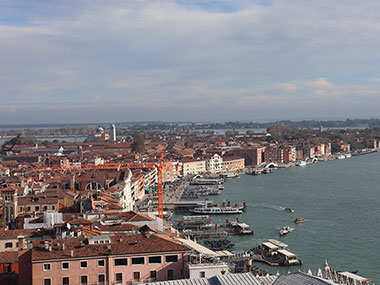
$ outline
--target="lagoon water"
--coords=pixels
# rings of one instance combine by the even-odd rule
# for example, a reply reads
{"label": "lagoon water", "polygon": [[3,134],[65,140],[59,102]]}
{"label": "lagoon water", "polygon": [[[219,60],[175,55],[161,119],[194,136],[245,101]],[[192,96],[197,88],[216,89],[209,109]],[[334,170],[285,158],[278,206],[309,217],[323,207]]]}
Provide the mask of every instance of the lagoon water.
{"label": "lagoon water", "polygon": [[[225,189],[220,196],[209,196],[214,202],[231,201],[232,203],[246,201],[248,206],[247,212],[240,215],[233,215],[213,216],[215,221],[234,220],[237,216],[240,221],[251,225],[254,231],[254,236],[233,236],[232,240],[235,245],[234,250],[241,250],[248,249],[271,238],[277,239],[289,245],[290,250],[298,255],[303,260],[303,265],[294,267],[274,268],[261,264],[257,264],[273,273],[291,271],[323,268],[325,257],[328,261],[330,266],[336,270],[358,271],[358,274],[369,278],[380,284],[380,153],[376,153],[339,160],[317,163],[303,167],[297,167],[285,169],[278,169],[271,174],[256,176],[244,175],[239,178],[229,179],[225,184]],[[287,224],[296,229],[285,237],[279,237],[278,230]],[[306,221],[302,224],[293,224],[295,217],[302,217]],[[295,213],[289,213],[284,211],[285,206],[295,209]]]}

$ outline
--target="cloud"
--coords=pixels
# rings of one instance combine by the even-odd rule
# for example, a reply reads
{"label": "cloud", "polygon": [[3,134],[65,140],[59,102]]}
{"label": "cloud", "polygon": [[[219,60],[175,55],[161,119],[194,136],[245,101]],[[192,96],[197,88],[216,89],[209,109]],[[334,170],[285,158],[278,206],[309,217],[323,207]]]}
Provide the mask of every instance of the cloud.
{"label": "cloud", "polygon": [[[352,115],[359,116],[353,102],[360,103],[365,108],[367,99],[372,98],[377,103],[378,88],[376,84],[380,54],[380,23],[376,13],[380,8],[380,2],[367,0],[360,2],[347,0],[344,5],[339,1],[324,0],[309,2],[298,0],[248,1],[169,1],[70,1],[55,1],[46,4],[39,1],[4,1],[0,5],[3,16],[0,25],[1,46],[0,97],[2,104],[25,108],[25,116],[8,116],[7,120],[29,121],[27,114],[54,107],[63,119],[69,113],[72,120],[87,118],[90,122],[94,113],[105,110],[110,119],[130,120],[157,119],[175,120],[183,118],[197,120],[222,120],[227,112],[232,119],[259,119],[266,114],[265,110],[273,109],[286,118],[294,115],[293,106],[312,104],[329,108],[323,116],[340,112],[344,116]],[[347,81],[337,83],[334,78],[348,75],[359,80],[366,74],[368,80],[362,80],[360,84]],[[34,120],[45,120],[44,116],[35,114]],[[306,110],[299,114],[309,115]],[[108,110],[118,110],[119,114]]]}

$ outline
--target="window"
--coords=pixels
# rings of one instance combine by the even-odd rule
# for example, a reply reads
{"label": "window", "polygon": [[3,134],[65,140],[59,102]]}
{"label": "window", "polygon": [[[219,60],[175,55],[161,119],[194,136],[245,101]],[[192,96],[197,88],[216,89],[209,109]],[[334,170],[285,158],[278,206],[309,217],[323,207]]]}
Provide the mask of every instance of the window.
{"label": "window", "polygon": [[43,211],[46,211],[47,210],[47,206],[43,206]]}
{"label": "window", "polygon": [[150,264],[156,263],[161,264],[161,256],[150,256],[148,259]]}
{"label": "window", "polygon": [[12,270],[11,264],[7,264],[5,267],[5,271],[6,273],[10,273]]}
{"label": "window", "polygon": [[178,256],[176,255],[167,255],[169,256],[165,256],[165,262],[178,262]]}
{"label": "window", "polygon": [[157,271],[150,271],[150,281],[157,281]]}
{"label": "window", "polygon": [[51,269],[51,264],[49,263],[45,264],[43,264],[43,271],[50,271]]}
{"label": "window", "polygon": [[46,285],[52,285],[51,278],[44,278],[43,280],[43,284]]}
{"label": "window", "polygon": [[62,262],[61,265],[62,270],[68,270],[70,268],[69,263],[70,262]]}
{"label": "window", "polygon": [[133,265],[144,264],[145,262],[144,257],[135,257],[137,258],[132,258],[132,263]]}
{"label": "window", "polygon": [[18,211],[22,212],[23,211],[23,207],[19,207],[20,210]]}
{"label": "window", "polygon": [[5,248],[12,248],[13,247],[13,243],[12,242],[8,242],[6,243],[5,244]]}
{"label": "window", "polygon": [[80,276],[80,284],[83,285],[87,285],[88,283],[88,276],[87,275],[84,275]]}
{"label": "window", "polygon": [[29,212],[31,211],[31,207],[29,205],[27,208],[28,213]]}
{"label": "window", "polygon": [[99,274],[98,277],[98,285],[105,285],[105,274]]}
{"label": "window", "polygon": [[52,206],[52,210],[55,210],[55,206]]}
{"label": "window", "polygon": [[87,261],[80,261],[80,268],[87,268]]}
{"label": "window", "polygon": [[133,272],[133,280],[136,281],[140,281],[140,272]]}
{"label": "window", "polygon": [[182,267],[180,270],[180,277],[183,277],[184,275],[184,271]]}
{"label": "window", "polygon": [[199,275],[200,278],[204,278],[205,276],[205,272],[203,271],[201,271]]}
{"label": "window", "polygon": [[98,267],[104,267],[105,265],[105,260],[99,260],[97,261]]}
{"label": "window", "polygon": [[127,266],[128,264],[128,259],[126,258],[122,258],[118,259],[115,259],[114,262],[115,266]]}
{"label": "window", "polygon": [[117,283],[122,283],[123,281],[123,274],[121,273],[116,273],[115,275],[115,279]]}
{"label": "window", "polygon": [[69,285],[70,284],[69,281],[69,277],[62,277],[62,285]]}
{"label": "window", "polygon": [[39,206],[35,206],[35,211],[39,211],[40,210]]}
{"label": "window", "polygon": [[167,280],[174,280],[174,270],[172,269],[168,269],[167,272]]}

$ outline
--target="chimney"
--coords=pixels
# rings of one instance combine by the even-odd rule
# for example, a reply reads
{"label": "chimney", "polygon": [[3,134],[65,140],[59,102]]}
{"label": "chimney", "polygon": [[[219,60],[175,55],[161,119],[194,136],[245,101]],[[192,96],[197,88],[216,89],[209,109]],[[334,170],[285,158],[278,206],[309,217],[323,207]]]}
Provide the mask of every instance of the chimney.
{"label": "chimney", "polygon": [[66,244],[62,243],[62,250],[65,250],[65,245]]}
{"label": "chimney", "polygon": [[24,249],[24,236],[21,235],[17,237],[18,239],[18,250],[20,250]]}
{"label": "chimney", "polygon": [[71,250],[70,252],[70,256],[73,257],[74,257],[74,250]]}

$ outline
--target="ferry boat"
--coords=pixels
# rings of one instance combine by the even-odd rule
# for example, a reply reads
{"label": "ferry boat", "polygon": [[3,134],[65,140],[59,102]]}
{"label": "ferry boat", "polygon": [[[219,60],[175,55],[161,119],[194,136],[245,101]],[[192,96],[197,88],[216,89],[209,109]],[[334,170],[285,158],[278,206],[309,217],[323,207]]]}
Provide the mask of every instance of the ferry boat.
{"label": "ferry boat", "polygon": [[296,218],[294,221],[294,223],[299,224],[299,223],[303,223],[304,221],[304,219],[302,218]]}
{"label": "ferry boat", "polygon": [[200,207],[190,210],[191,213],[196,214],[240,214],[244,211],[238,207],[231,207],[233,206],[227,207],[220,207],[214,206],[212,207]]}

